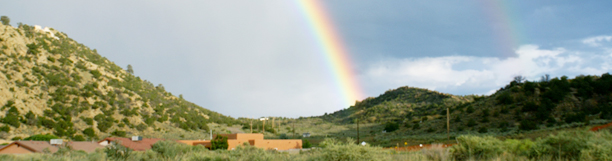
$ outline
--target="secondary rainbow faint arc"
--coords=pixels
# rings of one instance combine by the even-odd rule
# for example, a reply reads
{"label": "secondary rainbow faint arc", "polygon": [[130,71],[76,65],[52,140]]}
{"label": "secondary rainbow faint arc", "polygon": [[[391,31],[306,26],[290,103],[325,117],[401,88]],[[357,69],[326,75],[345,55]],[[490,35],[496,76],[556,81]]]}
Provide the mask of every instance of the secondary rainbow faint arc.
{"label": "secondary rainbow faint arc", "polygon": [[328,64],[329,64],[335,78],[337,86],[339,86],[341,92],[344,98],[345,103],[349,106],[354,104],[358,100],[362,99],[364,95],[360,87],[349,56],[341,38],[335,30],[334,26],[325,9],[318,0],[299,0],[298,2],[312,30],[322,49]]}

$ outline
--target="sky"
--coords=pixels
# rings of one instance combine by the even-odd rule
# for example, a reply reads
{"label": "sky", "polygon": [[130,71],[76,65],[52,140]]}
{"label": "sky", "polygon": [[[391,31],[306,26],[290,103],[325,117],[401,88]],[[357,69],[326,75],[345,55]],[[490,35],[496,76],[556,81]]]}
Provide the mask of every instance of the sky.
{"label": "sky", "polygon": [[[347,89],[342,89],[321,45],[321,40],[314,32],[301,3],[296,0],[268,1],[238,1],[234,0],[208,1],[187,0],[181,1],[140,0],[130,1],[106,0],[79,1],[73,0],[46,1],[42,0],[15,1],[1,0],[0,13],[9,17],[13,26],[20,22],[31,25],[48,26],[68,34],[71,38],[91,48],[123,68],[132,65],[135,75],[156,84],[161,84],[174,95],[182,94],[184,98],[205,108],[230,116],[256,118],[264,116],[296,117],[321,115],[348,108],[345,98]],[[526,0],[446,0],[436,1],[398,0],[378,1],[362,0],[319,1],[339,42],[344,48],[353,73],[351,78],[361,92],[361,99],[378,96],[388,90],[404,86],[423,88],[456,95],[488,95],[509,83],[514,76],[521,75],[532,81],[537,81],[542,75],[549,74],[553,77],[587,75],[600,75],[612,70],[612,1],[587,0],[583,1],[557,0],[530,1]]]}

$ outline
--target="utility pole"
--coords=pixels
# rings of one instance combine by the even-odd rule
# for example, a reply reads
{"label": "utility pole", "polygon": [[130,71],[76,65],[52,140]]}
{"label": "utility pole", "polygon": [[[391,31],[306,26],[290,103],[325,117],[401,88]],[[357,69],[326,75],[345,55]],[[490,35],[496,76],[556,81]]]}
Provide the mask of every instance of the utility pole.
{"label": "utility pole", "polygon": [[274,129],[275,121],[275,117],[273,117],[272,125],[272,129]]}
{"label": "utility pole", "polygon": [[262,134],[265,134],[265,120],[268,120],[268,118],[260,118],[260,121],[263,121],[262,128]]}
{"label": "utility pole", "polygon": [[447,139],[450,140],[450,133],[449,135],[450,131],[450,114],[448,106],[447,108]]}
{"label": "utility pole", "polygon": [[253,120],[251,120],[250,123],[250,127],[251,133],[253,133],[253,129],[252,124],[253,126]]}
{"label": "utility pole", "polygon": [[360,120],[361,119],[357,118],[357,135],[358,133],[357,140],[357,144],[361,143],[360,142],[360,137],[359,124]]}
{"label": "utility pole", "polygon": [[293,124],[293,131],[292,134],[293,132],[293,137],[295,140],[295,121],[291,124]]}

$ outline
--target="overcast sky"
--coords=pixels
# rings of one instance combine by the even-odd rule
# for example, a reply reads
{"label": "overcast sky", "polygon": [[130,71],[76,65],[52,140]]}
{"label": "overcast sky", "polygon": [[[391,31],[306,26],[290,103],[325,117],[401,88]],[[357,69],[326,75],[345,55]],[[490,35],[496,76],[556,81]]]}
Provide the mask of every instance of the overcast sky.
{"label": "overcast sky", "polygon": [[[234,117],[282,116],[291,117],[320,115],[333,112],[347,107],[317,41],[297,2],[291,0],[251,1],[220,0],[216,1],[118,1],[114,0],[96,1],[53,1],[39,0],[17,1],[1,0],[0,15],[8,15],[14,27],[19,22],[31,25],[49,26],[88,46],[123,68],[131,63],[137,76],[163,86],[174,95],[183,94],[184,98],[208,109]],[[565,1],[557,0],[533,1],[523,0],[501,1],[496,0],[432,1],[405,0],[389,1],[355,0],[322,1],[352,60],[360,86],[368,97],[375,97],[387,90],[405,86],[419,87],[457,95],[490,94],[511,81],[513,76],[524,75],[530,80],[538,80],[544,73],[556,77],[565,75],[571,78],[581,74],[599,75],[611,71],[612,64],[612,1]]]}

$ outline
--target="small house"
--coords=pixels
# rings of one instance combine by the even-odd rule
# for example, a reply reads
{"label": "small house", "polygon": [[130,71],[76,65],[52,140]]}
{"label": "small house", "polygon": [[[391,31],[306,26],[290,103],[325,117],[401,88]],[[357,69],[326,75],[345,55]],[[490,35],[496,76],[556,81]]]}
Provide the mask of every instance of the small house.
{"label": "small house", "polygon": [[163,140],[164,139],[150,138],[143,138],[138,136],[134,136],[136,137],[128,138],[114,137],[106,138],[98,142],[99,145],[104,146],[110,145],[112,142],[116,142],[121,145],[125,147],[129,148],[135,151],[145,151],[149,149],[151,149],[152,145],[159,141]]}
{"label": "small house", "polygon": [[99,148],[104,148],[95,142],[79,141],[74,141],[64,142],[59,139],[54,139],[51,141],[15,141],[10,144],[0,148],[0,154],[17,154],[40,153],[52,153],[56,152],[59,148],[64,147],[69,147],[76,151],[81,150],[89,153],[94,151]]}

